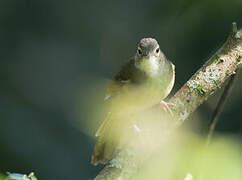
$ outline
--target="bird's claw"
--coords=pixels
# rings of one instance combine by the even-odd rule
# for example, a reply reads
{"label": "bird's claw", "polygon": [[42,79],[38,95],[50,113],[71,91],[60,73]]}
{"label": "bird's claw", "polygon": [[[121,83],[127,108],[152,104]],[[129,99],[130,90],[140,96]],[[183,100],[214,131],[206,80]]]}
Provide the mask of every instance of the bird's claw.
{"label": "bird's claw", "polygon": [[162,108],[166,111],[164,112],[169,112],[173,117],[173,113],[170,107],[175,105],[172,103],[168,103],[162,100],[161,102],[160,100],[160,104],[161,108]]}

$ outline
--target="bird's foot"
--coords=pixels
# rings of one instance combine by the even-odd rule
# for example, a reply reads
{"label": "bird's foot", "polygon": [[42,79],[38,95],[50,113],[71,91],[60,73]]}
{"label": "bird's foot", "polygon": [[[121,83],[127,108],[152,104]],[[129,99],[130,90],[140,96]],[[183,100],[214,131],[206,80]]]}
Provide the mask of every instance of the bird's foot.
{"label": "bird's foot", "polygon": [[160,104],[161,108],[165,110],[165,112],[169,112],[173,117],[173,111],[172,113],[171,107],[175,105],[172,103],[168,103],[162,100],[161,99]]}

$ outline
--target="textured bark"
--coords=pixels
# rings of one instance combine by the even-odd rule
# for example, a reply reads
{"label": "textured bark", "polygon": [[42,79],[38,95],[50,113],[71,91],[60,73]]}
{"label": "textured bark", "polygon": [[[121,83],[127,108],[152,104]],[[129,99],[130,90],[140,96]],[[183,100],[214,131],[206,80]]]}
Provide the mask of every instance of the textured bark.
{"label": "textured bark", "polygon": [[[235,23],[233,23],[232,32],[222,47],[200,68],[183,86],[168,102],[174,104],[172,108],[174,121],[172,121],[172,127],[177,127],[181,125],[204,101],[217,90],[221,87],[230,76],[236,72],[242,62],[242,28],[238,31]],[[136,173],[139,166],[140,158],[138,162],[134,154],[124,149],[119,153],[111,163],[104,168],[94,180],[123,180],[129,179]],[[144,161],[148,156],[144,156],[146,157],[142,157]]]}

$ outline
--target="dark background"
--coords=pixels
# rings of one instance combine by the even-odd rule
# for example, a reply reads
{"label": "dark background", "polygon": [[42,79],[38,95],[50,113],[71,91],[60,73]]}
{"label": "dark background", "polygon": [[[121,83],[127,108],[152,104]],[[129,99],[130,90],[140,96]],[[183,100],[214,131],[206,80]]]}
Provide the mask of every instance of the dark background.
{"label": "dark background", "polygon": [[[92,116],[93,111],[87,97],[99,93],[99,89],[94,87],[99,78],[111,78],[114,73],[118,71],[120,65],[135,53],[137,42],[144,37],[154,37],[159,41],[161,48],[169,59],[176,65],[176,82],[173,94],[204,62],[211,55],[223,44],[231,30],[231,23],[235,20],[240,28],[242,24],[242,0],[206,0],[202,1],[184,0],[157,1],[153,0],[131,1],[102,1],[72,0],[68,1],[54,0],[0,0],[0,173],[11,172],[27,173],[34,171],[39,179],[45,180],[60,179],[88,179],[95,176],[99,169],[89,164],[94,142],[93,134],[95,129],[85,131]],[[217,132],[241,135],[242,118],[241,101],[242,78],[239,77],[218,124]],[[208,100],[186,123],[196,133],[202,133],[206,125],[217,100],[219,93]]]}

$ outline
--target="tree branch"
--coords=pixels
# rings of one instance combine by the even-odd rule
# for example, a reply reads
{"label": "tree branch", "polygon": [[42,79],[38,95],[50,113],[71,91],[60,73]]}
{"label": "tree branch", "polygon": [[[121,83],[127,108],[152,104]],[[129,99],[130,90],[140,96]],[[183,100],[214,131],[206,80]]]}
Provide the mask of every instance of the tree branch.
{"label": "tree branch", "polygon": [[[174,104],[172,108],[173,114],[173,119],[176,119],[172,123],[171,129],[175,128],[181,125],[204,101],[217,90],[218,90],[227,79],[236,72],[240,64],[242,64],[242,28],[237,32],[237,27],[235,23],[233,23],[232,32],[222,47],[200,68],[183,86],[168,102]],[[142,157],[142,160],[137,160],[136,155],[124,149],[117,154],[114,160],[112,160],[110,164],[105,166],[105,167],[94,180],[119,180],[128,179],[134,175],[137,171],[140,161],[144,160],[149,156]]]}
{"label": "tree branch", "polygon": [[[211,138],[213,134],[213,132],[217,123],[218,119],[219,116],[222,111],[224,105],[231,91],[235,80],[237,76],[237,73],[233,74],[232,74],[226,86],[225,87],[223,92],[221,96],[213,113],[211,119],[209,126],[207,139],[206,144],[206,146],[208,146],[211,140]],[[232,35],[235,36],[237,32],[237,26],[235,22],[232,25]]]}

